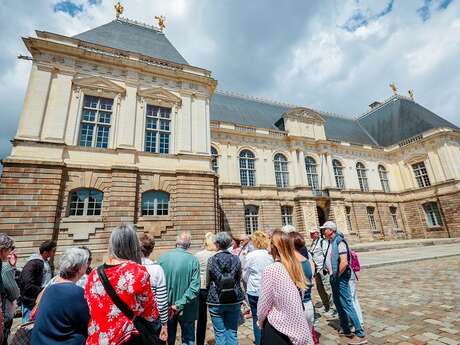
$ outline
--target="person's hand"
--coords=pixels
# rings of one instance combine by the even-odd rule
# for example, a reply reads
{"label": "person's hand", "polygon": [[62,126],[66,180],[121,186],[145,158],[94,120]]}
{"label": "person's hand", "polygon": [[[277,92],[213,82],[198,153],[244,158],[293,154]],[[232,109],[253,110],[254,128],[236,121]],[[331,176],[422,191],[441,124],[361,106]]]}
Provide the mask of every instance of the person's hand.
{"label": "person's hand", "polygon": [[256,323],[256,324],[259,329],[263,329],[262,328],[260,324],[258,320]]}
{"label": "person's hand", "polygon": [[165,325],[162,325],[159,336],[159,339],[164,342],[166,342],[168,339],[168,335],[167,324],[163,324]]}
{"label": "person's hand", "polygon": [[170,306],[172,307],[170,307],[173,313],[173,315],[177,315],[178,313],[178,309],[176,305],[174,304],[172,305]]}
{"label": "person's hand", "polygon": [[17,257],[16,252],[14,249],[8,256],[8,260],[9,264],[13,267],[15,267],[17,262]]}

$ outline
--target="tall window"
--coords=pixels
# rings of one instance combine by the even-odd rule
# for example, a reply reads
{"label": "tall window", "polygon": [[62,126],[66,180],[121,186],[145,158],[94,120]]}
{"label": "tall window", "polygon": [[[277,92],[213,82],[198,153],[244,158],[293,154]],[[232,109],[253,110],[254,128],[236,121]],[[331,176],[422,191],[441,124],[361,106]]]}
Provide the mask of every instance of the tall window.
{"label": "tall window", "polygon": [[393,225],[393,228],[398,229],[399,229],[399,226],[397,216],[397,208],[393,206],[392,206],[390,207],[389,208],[391,217]]}
{"label": "tall window", "polygon": [[418,163],[412,164],[412,166],[417,183],[420,188],[429,186],[431,185],[427,171],[424,162],[420,162]]}
{"label": "tall window", "polygon": [[147,191],[142,194],[142,205],[141,207],[142,215],[153,216],[159,216],[168,215],[169,211],[169,201],[170,197],[168,193],[159,191]]}
{"label": "tall window", "polygon": [[352,221],[351,208],[350,206],[346,206],[345,208],[347,224],[348,229],[351,234],[353,232]]}
{"label": "tall window", "polygon": [[145,152],[162,153],[166,154],[169,153],[171,130],[171,108],[156,106],[147,104],[146,109],[145,143]]}
{"label": "tall window", "polygon": [[74,191],[70,193],[69,200],[70,200],[69,207],[69,216],[92,216],[101,215],[102,206],[103,198],[103,192],[93,189],[82,188]]}
{"label": "tall window", "polygon": [[305,159],[306,170],[307,178],[307,182],[308,184],[314,192],[317,192],[319,189],[318,176],[316,166],[316,162],[313,157],[307,156]]}
{"label": "tall window", "polygon": [[341,163],[341,162],[336,159],[335,158],[332,162],[333,166],[334,174],[337,188],[342,189],[346,188],[345,187],[344,177],[343,172],[343,167]]}
{"label": "tall window", "polygon": [[108,144],[111,122],[113,102],[113,99],[84,95],[80,129],[79,144],[81,146],[90,147],[107,148]]}
{"label": "tall window", "polygon": [[293,223],[293,219],[292,214],[293,216],[293,211],[292,207],[288,206],[282,206],[281,209],[282,221],[282,225],[292,225]]}
{"label": "tall window", "polygon": [[276,154],[274,158],[274,162],[275,178],[277,187],[282,188],[288,187],[289,182],[288,181],[288,165],[287,160],[285,156],[279,153],[277,154]]}
{"label": "tall window", "polygon": [[363,163],[359,162],[356,165],[357,174],[360,188],[360,190],[364,192],[368,192],[369,191],[368,182],[367,178],[366,169]]}
{"label": "tall window", "polygon": [[374,207],[367,207],[367,214],[370,227],[370,228],[372,231],[376,231],[377,229],[377,228],[374,215],[375,209]]}
{"label": "tall window", "polygon": [[382,188],[383,191],[387,193],[388,192],[390,192],[389,182],[388,179],[388,175],[387,171],[384,166],[380,165],[378,167],[378,171],[381,184]]}
{"label": "tall window", "polygon": [[239,156],[240,172],[240,180],[242,186],[256,186],[255,171],[255,156],[251,151],[247,150],[241,151]]}
{"label": "tall window", "polygon": [[217,174],[218,174],[218,153],[216,149],[212,146],[211,147],[211,167],[213,171]]}
{"label": "tall window", "polygon": [[245,207],[245,228],[246,234],[250,235],[256,231],[257,231],[258,227],[258,209],[256,206],[250,205]]}
{"label": "tall window", "polygon": [[442,226],[443,222],[442,223],[442,219],[437,203],[435,202],[429,202],[422,205],[425,212],[426,219],[428,227],[435,227]]}

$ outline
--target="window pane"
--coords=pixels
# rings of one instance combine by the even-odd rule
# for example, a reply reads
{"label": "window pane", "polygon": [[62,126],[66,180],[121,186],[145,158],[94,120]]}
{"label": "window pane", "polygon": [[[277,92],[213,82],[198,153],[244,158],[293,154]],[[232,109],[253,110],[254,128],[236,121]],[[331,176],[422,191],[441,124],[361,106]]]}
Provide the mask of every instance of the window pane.
{"label": "window pane", "polygon": [[146,122],[146,129],[149,130],[153,130],[157,129],[157,122],[158,120],[154,118],[147,117]]}
{"label": "window pane", "polygon": [[155,132],[146,132],[145,145],[145,151],[150,152],[156,152],[156,137],[157,133]]}
{"label": "window pane", "polygon": [[161,119],[160,122],[160,130],[162,130],[169,131],[170,129],[170,122],[169,120],[165,120]]}
{"label": "window pane", "polygon": [[97,138],[96,147],[105,148],[107,148],[108,144],[109,132],[110,127],[106,126],[98,126]]}
{"label": "window pane", "polygon": [[81,126],[80,133],[80,141],[79,145],[82,146],[88,147],[92,146],[92,142],[93,136],[94,125],[92,124],[83,123]]}
{"label": "window pane", "polygon": [[83,109],[82,115],[83,121],[88,121],[93,122],[95,121],[96,111],[96,110]]}
{"label": "window pane", "polygon": [[103,198],[103,193],[97,190],[91,189],[80,189],[75,191],[70,194],[70,198],[69,213],[70,216],[92,216],[101,214]]}
{"label": "window pane", "polygon": [[97,108],[98,101],[98,97],[85,95],[84,98],[84,107],[95,108]]}
{"label": "window pane", "polygon": [[100,112],[99,115],[99,122],[102,123],[106,124],[110,124],[111,120],[111,113],[109,112]]}
{"label": "window pane", "polygon": [[104,98],[100,98],[100,109],[107,110],[112,111],[113,99]]}
{"label": "window pane", "polygon": [[148,116],[153,116],[157,117],[158,116],[159,108],[157,106],[149,105],[149,104],[147,105],[146,114]]}
{"label": "window pane", "polygon": [[170,117],[171,109],[169,108],[160,107],[160,117],[164,118],[168,118],[169,119]]}
{"label": "window pane", "polygon": [[169,137],[170,137],[169,133],[164,133],[160,132],[160,148],[159,152],[162,153],[169,153]]}
{"label": "window pane", "polygon": [[165,192],[155,191],[150,191],[148,192],[144,192],[142,196],[141,209],[142,215],[156,215],[160,216],[164,215],[168,215],[169,207],[169,194]]}

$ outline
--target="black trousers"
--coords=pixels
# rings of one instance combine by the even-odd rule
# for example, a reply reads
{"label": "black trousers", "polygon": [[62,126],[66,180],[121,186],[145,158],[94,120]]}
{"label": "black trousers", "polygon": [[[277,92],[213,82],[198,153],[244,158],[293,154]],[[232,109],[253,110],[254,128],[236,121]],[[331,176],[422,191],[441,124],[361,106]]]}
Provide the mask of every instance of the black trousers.
{"label": "black trousers", "polygon": [[199,345],[204,345],[205,343],[206,334],[207,318],[207,303],[208,290],[206,289],[200,289],[199,298],[199,314],[197,323],[196,338],[196,344]]}
{"label": "black trousers", "polygon": [[289,338],[289,337],[284,334],[283,334],[277,330],[267,321],[264,326],[262,330],[262,334],[261,345],[292,345],[292,343]]}

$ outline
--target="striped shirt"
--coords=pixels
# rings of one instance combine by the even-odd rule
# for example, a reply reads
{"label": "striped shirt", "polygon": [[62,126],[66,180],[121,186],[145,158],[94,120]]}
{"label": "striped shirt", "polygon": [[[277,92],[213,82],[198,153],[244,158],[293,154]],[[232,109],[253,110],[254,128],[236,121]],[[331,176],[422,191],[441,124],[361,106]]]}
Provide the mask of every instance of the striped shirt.
{"label": "striped shirt", "polygon": [[162,325],[167,323],[168,319],[168,300],[166,280],[164,272],[161,266],[147,258],[142,258],[142,263],[146,268],[150,276],[150,281],[151,285],[157,304],[160,315],[160,320]]}

